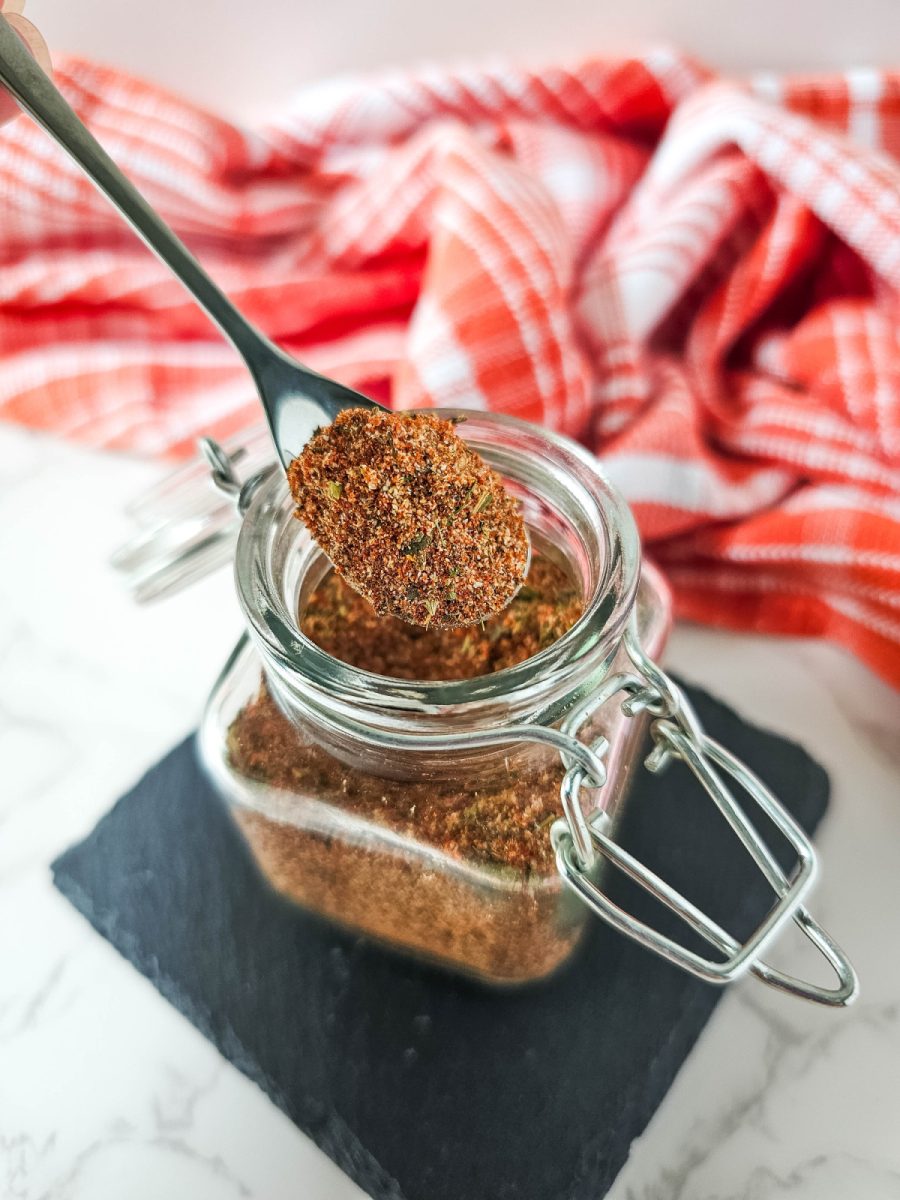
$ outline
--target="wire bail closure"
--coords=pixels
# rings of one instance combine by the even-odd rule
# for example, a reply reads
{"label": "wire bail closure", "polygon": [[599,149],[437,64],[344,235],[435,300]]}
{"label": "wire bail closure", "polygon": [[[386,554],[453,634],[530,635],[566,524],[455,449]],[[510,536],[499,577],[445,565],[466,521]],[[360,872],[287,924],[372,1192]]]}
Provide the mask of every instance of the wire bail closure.
{"label": "wire bail closure", "polygon": [[257,490],[272,474],[276,467],[275,463],[242,481],[235,468],[236,456],[228,454],[218,442],[209,437],[201,437],[197,443],[199,451],[209,467],[211,480],[216,489],[233,502],[237,511],[242,517],[248,509]]}
{"label": "wire bail closure", "polygon": [[[637,860],[608,834],[609,819],[601,809],[588,818],[581,800],[582,787],[602,788],[606,773],[589,771],[563,753],[567,770],[560,789],[564,818],[555,822],[551,832],[558,870],[567,884],[596,915],[636,942],[701,979],[722,986],[749,971],[770,986],[823,1005],[838,1007],[851,1003],[859,991],[856,973],[843,952],[811,916],[803,903],[819,869],[816,853],[807,835],[760,779],[742,762],[707,735],[685,694],[646,653],[641,646],[633,618],[623,643],[637,674],[616,674],[569,715],[561,730],[573,738],[596,710],[622,692],[621,710],[632,718],[645,711],[651,715],[650,733],[653,745],[644,766],[658,774],[678,759],[690,769],[732,828],[775,893],[776,902],[757,929],[742,944],[653,871]],[[623,910],[590,877],[599,857],[607,859],[679,917],[724,956],[704,957]],[[762,955],[791,922],[795,923],[831,965],[838,979],[837,987],[828,988],[795,978],[764,963]],[[798,857],[791,875],[786,874],[732,792],[728,780],[739,785],[784,836]],[[606,749],[601,738],[589,748],[600,758]]]}

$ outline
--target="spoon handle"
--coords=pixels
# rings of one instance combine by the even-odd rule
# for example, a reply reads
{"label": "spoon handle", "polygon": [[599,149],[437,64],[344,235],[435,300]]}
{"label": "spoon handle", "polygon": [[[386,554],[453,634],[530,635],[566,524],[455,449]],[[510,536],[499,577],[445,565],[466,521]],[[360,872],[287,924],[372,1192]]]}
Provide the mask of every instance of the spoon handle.
{"label": "spoon handle", "polygon": [[180,280],[201,307],[232,343],[253,371],[258,358],[280,353],[235,307],[210,278],[181,241],[117,167],[34,59],[6,20],[0,16],[0,82],[15,99],[78,164],[95,185],[113,204],[147,245]]}

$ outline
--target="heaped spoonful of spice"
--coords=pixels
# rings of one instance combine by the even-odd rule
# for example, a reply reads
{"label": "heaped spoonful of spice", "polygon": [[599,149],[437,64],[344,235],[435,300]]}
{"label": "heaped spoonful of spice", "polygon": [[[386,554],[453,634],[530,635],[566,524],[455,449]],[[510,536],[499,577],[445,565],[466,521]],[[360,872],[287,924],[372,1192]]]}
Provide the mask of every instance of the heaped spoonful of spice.
{"label": "heaped spoonful of spice", "polygon": [[500,476],[458,436],[454,422],[428,413],[389,412],[377,409],[352,409],[341,412],[331,424],[318,430],[288,467],[288,479],[299,517],[351,587],[369,601],[378,616],[393,615],[415,625],[441,627],[469,626],[500,611],[511,601],[529,571],[529,540],[517,502],[507,491]]}

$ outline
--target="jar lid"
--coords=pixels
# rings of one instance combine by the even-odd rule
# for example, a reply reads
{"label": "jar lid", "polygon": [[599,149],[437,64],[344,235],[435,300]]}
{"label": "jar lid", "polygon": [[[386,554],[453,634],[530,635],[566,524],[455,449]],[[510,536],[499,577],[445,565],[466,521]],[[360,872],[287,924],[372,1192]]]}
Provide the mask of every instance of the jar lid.
{"label": "jar lid", "polygon": [[[209,459],[202,442],[196,458],[176,469],[128,504],[126,513],[136,530],[113,554],[110,561],[134,599],[142,604],[174,594],[231,561],[243,517],[233,498],[211,474]],[[267,472],[275,463],[271,437],[264,423],[244,430],[218,447],[237,492],[243,483]]]}

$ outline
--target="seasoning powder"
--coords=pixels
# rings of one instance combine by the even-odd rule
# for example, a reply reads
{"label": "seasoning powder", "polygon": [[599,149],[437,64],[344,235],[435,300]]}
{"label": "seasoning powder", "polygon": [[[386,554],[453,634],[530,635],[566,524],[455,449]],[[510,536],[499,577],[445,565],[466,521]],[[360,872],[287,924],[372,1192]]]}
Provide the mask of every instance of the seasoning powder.
{"label": "seasoning powder", "polygon": [[[495,889],[474,886],[464,875],[423,867],[422,859],[381,844],[327,835],[238,805],[234,812],[264,872],[275,886],[296,901],[339,922],[495,981],[514,982],[547,974],[570,953],[582,924],[568,913],[556,881],[548,828],[560,814],[559,791],[563,770],[557,756],[511,763],[485,778],[396,781],[346,766],[311,741],[283,714],[263,683],[259,695],[237,716],[228,733],[231,767],[246,777],[302,797],[311,797],[458,860],[488,871],[506,883]],[[566,572],[545,556],[535,554],[526,584],[510,607],[493,620],[469,630],[423,629],[389,618],[382,618],[333,571],[328,574],[310,596],[300,623],[305,633],[323,649],[359,668],[404,679],[463,679],[490,673],[526,659],[562,635],[580,615],[581,600]]]}
{"label": "seasoning powder", "polygon": [[582,612],[581,594],[563,570],[548,557],[536,553],[525,583],[502,612],[480,624],[462,629],[422,628],[391,617],[382,617],[333,570],[309,596],[301,621],[301,629],[317,646],[349,665],[378,674],[406,680],[462,680],[489,674],[521,663],[551,645],[573,625]]}
{"label": "seasoning powder", "polygon": [[425,413],[393,413],[378,409],[353,409],[342,412],[333,423],[317,431],[288,469],[288,480],[299,517],[351,587],[367,599],[379,616],[390,615],[426,628],[469,626],[505,608],[522,582],[528,563],[528,537],[516,500],[506,492],[502,479],[457,435],[453,422]]}

